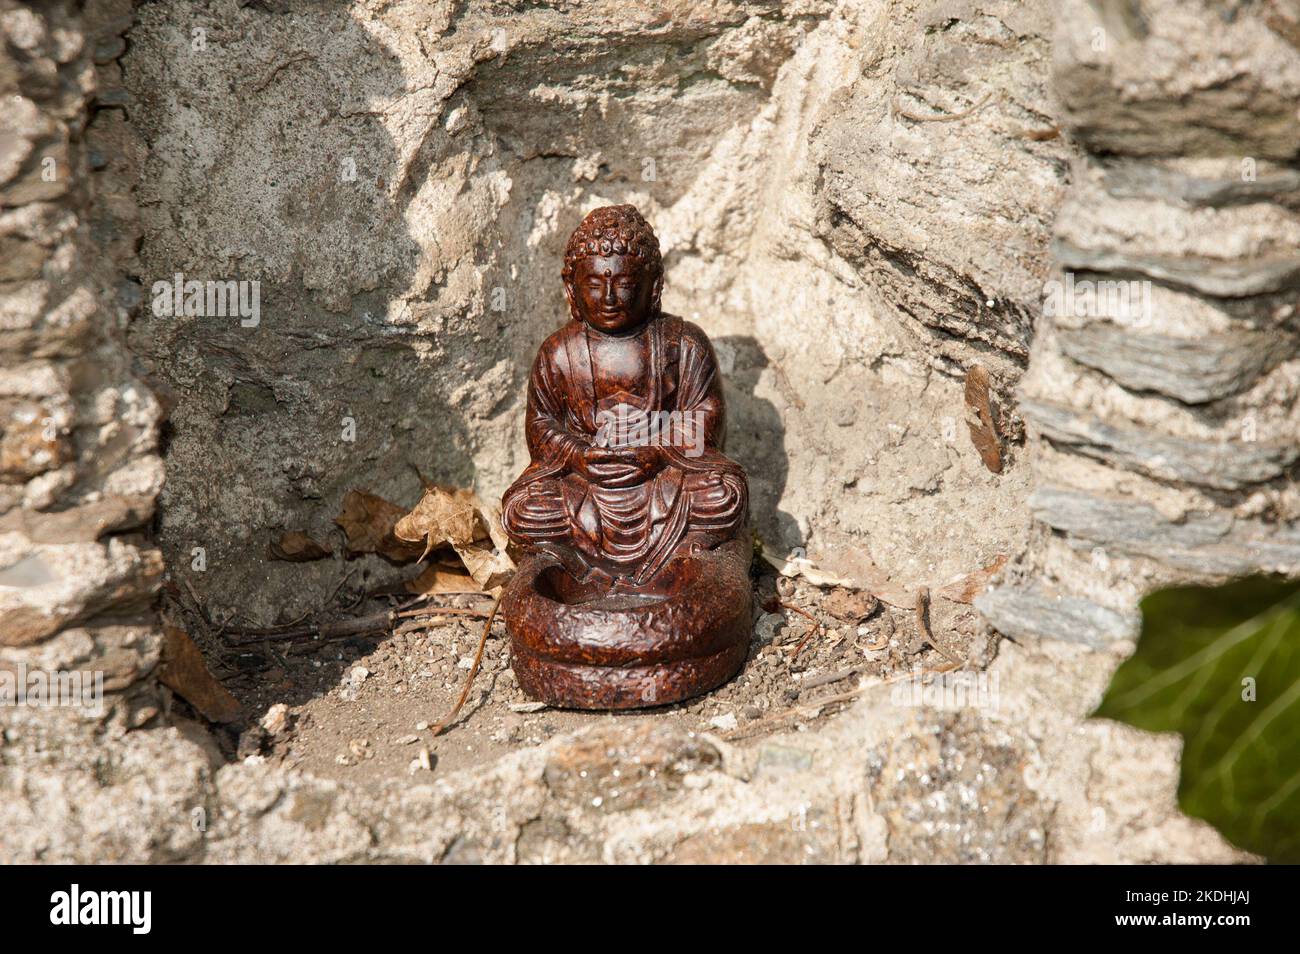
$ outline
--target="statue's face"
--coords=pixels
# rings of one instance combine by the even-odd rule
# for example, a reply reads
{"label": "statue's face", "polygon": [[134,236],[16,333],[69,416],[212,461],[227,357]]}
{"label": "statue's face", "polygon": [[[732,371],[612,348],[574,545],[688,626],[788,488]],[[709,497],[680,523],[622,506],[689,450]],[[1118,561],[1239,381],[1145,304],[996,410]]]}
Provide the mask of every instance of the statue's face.
{"label": "statue's face", "polygon": [[655,290],[654,283],[640,258],[628,255],[589,256],[578,261],[574,270],[569,291],[581,317],[593,328],[606,333],[614,333],[633,330],[649,319]]}

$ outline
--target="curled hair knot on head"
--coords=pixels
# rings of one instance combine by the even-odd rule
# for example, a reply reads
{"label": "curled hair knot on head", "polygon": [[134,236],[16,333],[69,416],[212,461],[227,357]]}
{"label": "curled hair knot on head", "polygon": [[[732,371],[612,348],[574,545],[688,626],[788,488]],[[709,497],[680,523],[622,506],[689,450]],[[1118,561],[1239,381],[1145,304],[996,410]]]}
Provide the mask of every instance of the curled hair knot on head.
{"label": "curled hair knot on head", "polygon": [[571,281],[578,262],[585,258],[597,256],[629,255],[641,260],[651,281],[656,281],[662,277],[663,267],[658,239],[650,225],[632,204],[598,207],[587,215],[568,240],[561,274],[565,282]]}

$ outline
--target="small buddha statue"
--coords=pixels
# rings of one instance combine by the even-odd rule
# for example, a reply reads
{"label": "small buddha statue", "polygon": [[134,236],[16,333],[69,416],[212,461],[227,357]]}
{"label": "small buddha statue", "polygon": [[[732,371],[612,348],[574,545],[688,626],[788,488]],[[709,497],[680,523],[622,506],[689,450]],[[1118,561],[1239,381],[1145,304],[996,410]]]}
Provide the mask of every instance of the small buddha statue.
{"label": "small buddha statue", "polygon": [[526,432],[531,464],[503,497],[503,522],[509,536],[521,547],[551,550],[577,575],[604,574],[617,586],[648,584],[678,553],[708,549],[735,536],[747,520],[748,494],[744,469],[724,455],[725,409],[715,353],[705,333],[693,323],[660,311],[664,268],[656,235],[633,205],[599,207],[586,216],[567,242],[562,273],[571,319],[542,343],[529,379]]}
{"label": "small buddha statue", "polygon": [[751,629],[747,479],[741,466],[724,455],[725,413],[722,386],[713,347],[700,327],[660,310],[664,266],[654,231],[633,205],[599,207],[586,216],[567,242],[562,273],[571,319],[543,342],[529,376],[525,433],[531,462],[502,498],[502,523],[511,540],[526,554],[500,603],[512,641],[512,665],[523,691],[552,705],[582,708],[624,708],[663,704],[699,694],[730,678],[746,659]]}

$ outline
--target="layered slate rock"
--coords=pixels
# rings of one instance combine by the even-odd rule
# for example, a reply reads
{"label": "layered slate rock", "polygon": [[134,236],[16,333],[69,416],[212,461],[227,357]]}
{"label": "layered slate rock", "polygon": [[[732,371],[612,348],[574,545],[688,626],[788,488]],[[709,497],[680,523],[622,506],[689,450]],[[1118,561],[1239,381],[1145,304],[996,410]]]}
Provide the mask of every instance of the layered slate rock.
{"label": "layered slate rock", "polygon": [[161,554],[147,536],[163,477],[157,446],[162,410],[135,372],[121,339],[139,290],[129,279],[137,234],[126,175],[131,149],[118,64],[131,18],[130,2],[21,4],[0,1],[0,250],[0,669],[34,687],[32,677],[73,688],[55,708],[35,708],[32,695],[5,707],[0,742],[0,858],[9,861],[172,861],[195,856],[204,835],[191,816],[205,805],[209,759],[176,729],[160,726],[165,699],[155,678],[162,636],[152,607],[163,572]]}
{"label": "layered slate rock", "polygon": [[[1063,123],[1088,152],[1074,167],[1071,188],[1053,226],[1055,266],[1019,403],[1034,439],[1037,486],[1029,505],[1043,529],[1003,589],[980,600],[991,621],[1009,633],[1035,627],[1043,634],[1097,645],[1106,613],[1126,617],[1143,590],[1176,582],[1217,580],[1257,572],[1300,573],[1300,498],[1296,495],[1300,336],[1300,180],[1294,164],[1300,141],[1300,48],[1294,6],[1269,2],[1229,10],[1209,2],[1058,0],[1053,75]],[[1039,597],[1045,586],[1053,594],[1050,606]]]}
{"label": "layered slate rock", "polygon": [[1300,120],[1295,105],[1300,98],[1300,19],[1293,4],[1271,0],[1248,6],[1232,6],[1209,0],[1057,0],[1057,29],[1054,42],[1054,91],[1070,131],[1094,153],[1144,157],[1249,155],[1284,161],[1300,157]]}
{"label": "layered slate rock", "polygon": [[891,8],[876,26],[882,42],[868,50],[861,79],[839,94],[840,104],[858,121],[824,125],[813,140],[820,168],[818,228],[835,250],[865,274],[887,302],[908,318],[935,366],[959,373],[977,359],[988,366],[1000,388],[1015,383],[1027,359],[1044,275],[1048,268],[1052,213],[1063,195],[1070,152],[1049,113],[1050,10],[1045,3],[924,3],[914,12]]}

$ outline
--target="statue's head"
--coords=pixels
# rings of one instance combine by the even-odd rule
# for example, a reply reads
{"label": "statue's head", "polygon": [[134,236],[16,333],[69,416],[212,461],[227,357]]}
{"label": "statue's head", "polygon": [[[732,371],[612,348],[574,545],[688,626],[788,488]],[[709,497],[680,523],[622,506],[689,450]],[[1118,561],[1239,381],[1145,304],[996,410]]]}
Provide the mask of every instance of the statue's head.
{"label": "statue's head", "polygon": [[633,205],[599,207],[589,213],[571,236],[566,247],[562,275],[572,316],[603,332],[614,333],[634,330],[659,313],[663,276],[663,266],[657,238],[649,225]]}

